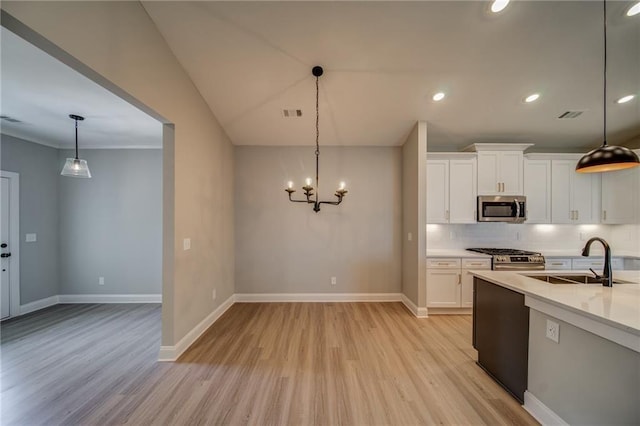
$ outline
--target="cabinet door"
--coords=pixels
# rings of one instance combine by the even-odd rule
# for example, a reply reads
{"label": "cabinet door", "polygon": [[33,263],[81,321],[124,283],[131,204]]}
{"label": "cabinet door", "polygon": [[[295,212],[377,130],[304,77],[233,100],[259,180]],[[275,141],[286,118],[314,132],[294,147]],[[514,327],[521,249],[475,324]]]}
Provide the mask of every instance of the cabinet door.
{"label": "cabinet door", "polygon": [[427,223],[448,223],[449,217],[449,160],[427,160],[427,183],[426,187],[427,192],[426,196],[427,204]]}
{"label": "cabinet door", "polygon": [[476,159],[451,159],[449,165],[449,223],[476,223],[477,195],[476,189],[477,185],[477,180]]}
{"label": "cabinet door", "polygon": [[478,178],[477,182],[478,186],[478,194],[483,195],[500,195],[498,183],[499,182],[498,175],[499,152],[487,151],[487,152],[478,152]]}
{"label": "cabinet door", "polygon": [[601,175],[602,183],[602,188],[601,192],[602,200],[602,211],[601,222],[608,224],[632,224],[637,223],[637,199],[639,195],[640,187],[640,168],[636,168],[604,173]]}
{"label": "cabinet door", "polygon": [[575,172],[575,162],[566,160],[552,160],[551,171],[552,171],[551,186],[551,193],[552,223],[561,224],[573,223],[573,217],[574,217],[571,200],[572,189],[571,186],[571,177]]}
{"label": "cabinet door", "polygon": [[532,160],[524,159],[524,194],[527,198],[527,219],[526,223],[551,223],[551,164],[550,160]]}
{"label": "cabinet door", "polygon": [[500,153],[499,160],[498,176],[499,180],[502,184],[502,195],[523,195],[523,153],[519,151],[506,151]]}
{"label": "cabinet door", "polygon": [[456,307],[460,307],[461,278],[460,273],[460,269],[427,269],[426,279],[427,281],[427,307],[445,307],[449,308]]}
{"label": "cabinet door", "polygon": [[600,177],[598,173],[583,174],[573,171],[571,177],[572,183],[571,187],[572,209],[576,212],[572,223],[587,224],[594,224],[600,222]]}

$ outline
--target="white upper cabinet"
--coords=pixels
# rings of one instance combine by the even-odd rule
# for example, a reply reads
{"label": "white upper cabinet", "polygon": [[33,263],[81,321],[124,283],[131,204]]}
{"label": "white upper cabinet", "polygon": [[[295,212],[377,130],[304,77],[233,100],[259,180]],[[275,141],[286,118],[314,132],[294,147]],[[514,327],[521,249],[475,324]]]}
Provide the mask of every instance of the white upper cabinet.
{"label": "white upper cabinet", "polygon": [[523,195],[524,191],[523,184],[523,151],[531,145],[529,144],[474,144],[464,149],[470,151],[474,150],[478,152],[478,195]]}
{"label": "white upper cabinet", "polygon": [[476,180],[477,176],[477,162],[475,158],[469,159],[454,159],[450,160],[449,173],[449,204],[450,210],[449,215],[450,219],[450,223],[476,223],[477,195],[477,184]]}
{"label": "white upper cabinet", "polygon": [[546,224],[551,223],[551,160],[524,158],[524,194],[527,199],[527,219],[526,223],[539,224],[539,223]]}
{"label": "white upper cabinet", "polygon": [[617,171],[602,173],[602,203],[601,222],[605,224],[629,224],[638,223],[638,216],[640,192],[640,167]]}
{"label": "white upper cabinet", "polygon": [[476,189],[477,185],[476,180],[477,172],[475,155],[463,154],[435,154],[428,154],[427,167],[427,223],[475,223],[476,200],[477,196]]}
{"label": "white upper cabinet", "polygon": [[551,161],[552,165],[551,189],[552,223],[563,224],[594,224],[600,222],[600,176],[596,173],[581,174],[575,171],[577,159],[555,159]]}
{"label": "white upper cabinet", "polygon": [[449,219],[449,160],[443,159],[427,160],[426,174],[427,176],[427,208],[426,213],[427,219],[427,223],[448,223]]}

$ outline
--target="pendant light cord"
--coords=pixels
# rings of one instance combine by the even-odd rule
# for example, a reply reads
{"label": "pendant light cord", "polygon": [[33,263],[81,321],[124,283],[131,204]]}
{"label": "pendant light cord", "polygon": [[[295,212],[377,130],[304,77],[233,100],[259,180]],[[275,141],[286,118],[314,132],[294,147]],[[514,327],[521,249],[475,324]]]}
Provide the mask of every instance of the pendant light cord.
{"label": "pendant light cord", "polygon": [[75,157],[76,161],[79,157],[78,156],[78,119],[76,118],[74,119],[75,123]]}
{"label": "pendant light cord", "polygon": [[603,123],[603,140],[604,138],[603,146],[607,146],[607,37],[606,0],[603,0],[603,17],[604,39],[604,69],[603,76],[604,74],[603,95],[604,99],[603,106],[604,104]]}
{"label": "pendant light cord", "polygon": [[315,153],[316,157],[316,201],[318,200],[319,188],[319,156],[320,152],[319,147],[319,78],[320,77],[316,76],[316,106],[315,104],[316,110],[316,149]]}

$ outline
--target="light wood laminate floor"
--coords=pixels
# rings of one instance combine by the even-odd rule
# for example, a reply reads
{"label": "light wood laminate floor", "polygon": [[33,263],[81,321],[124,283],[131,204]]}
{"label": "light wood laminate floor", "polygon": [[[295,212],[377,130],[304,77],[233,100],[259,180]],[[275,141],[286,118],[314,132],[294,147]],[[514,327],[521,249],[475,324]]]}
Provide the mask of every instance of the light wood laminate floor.
{"label": "light wood laminate floor", "polygon": [[520,405],[475,365],[476,354],[471,345],[471,316],[437,316],[417,320],[398,303],[275,303],[267,304],[235,304],[175,363],[156,362],[160,341],[160,305],[61,305],[1,323],[1,424],[33,425],[78,424],[98,425],[111,424],[153,425],[178,424],[327,425],[422,424],[537,424]]}

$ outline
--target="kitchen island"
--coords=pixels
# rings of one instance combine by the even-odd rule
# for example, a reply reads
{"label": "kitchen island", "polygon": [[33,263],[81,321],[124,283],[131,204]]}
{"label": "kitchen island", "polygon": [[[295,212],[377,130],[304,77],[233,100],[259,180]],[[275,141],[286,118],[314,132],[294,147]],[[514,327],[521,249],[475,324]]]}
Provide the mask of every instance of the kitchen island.
{"label": "kitchen island", "polygon": [[[524,407],[543,423],[596,424],[640,424],[640,303],[640,271],[615,271],[614,277],[634,284],[616,284],[611,288],[595,284],[551,284],[525,275],[547,274],[551,271],[527,272],[471,271],[475,278],[474,345],[478,350],[479,364],[520,400],[517,394],[524,390]],[[515,389],[504,385],[509,381],[516,383]],[[514,370],[520,381],[511,379]],[[516,370],[526,367],[523,375]],[[551,338],[546,337],[549,326]],[[584,271],[572,271],[573,275]]]}

